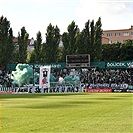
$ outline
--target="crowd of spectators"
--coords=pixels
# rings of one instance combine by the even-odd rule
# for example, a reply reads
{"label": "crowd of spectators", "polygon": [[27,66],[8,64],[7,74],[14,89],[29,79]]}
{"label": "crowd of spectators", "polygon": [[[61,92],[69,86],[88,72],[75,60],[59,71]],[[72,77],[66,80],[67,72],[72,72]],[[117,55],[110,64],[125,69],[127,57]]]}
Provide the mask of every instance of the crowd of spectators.
{"label": "crowd of spectators", "polygon": [[64,78],[66,76],[70,75],[70,73],[74,73],[76,70],[76,74],[80,77],[80,82],[86,84],[86,83],[91,84],[95,84],[99,83],[101,84],[106,83],[110,84],[113,83],[120,84],[124,84],[124,83],[132,85],[133,83],[133,70],[127,69],[99,69],[93,68],[91,69],[79,69],[81,70],[77,69],[78,70],[74,69],[66,69],[58,71],[52,71],[52,74],[56,77],[56,81],[58,81],[59,77],[63,77]]}
{"label": "crowd of spectators", "polygon": [[96,84],[99,83],[101,84],[106,83],[110,84],[114,83],[119,84],[124,84],[124,83],[128,84],[132,84],[133,79],[132,75],[133,77],[133,75],[132,71],[127,69],[128,70],[122,69],[92,69],[90,70],[81,72],[81,82],[86,83]]}
{"label": "crowd of spectators", "polygon": [[[133,70],[127,69],[100,69],[93,68],[89,69],[71,69],[55,70],[50,71],[55,78],[56,79],[55,82],[58,82],[60,77],[65,78],[65,77],[70,75],[72,76],[76,74],[78,77],[79,75],[80,82],[84,84],[95,84],[99,83],[101,84],[105,83],[112,84],[110,83],[122,84],[127,83],[125,84],[133,85]],[[3,85],[8,87],[12,85],[12,81],[10,77],[11,73],[12,72],[6,71],[1,71],[0,69],[0,85]]]}
{"label": "crowd of spectators", "polygon": [[0,70],[0,86],[2,86],[11,87],[12,83],[12,81],[10,77],[11,72],[9,71],[4,71]]}

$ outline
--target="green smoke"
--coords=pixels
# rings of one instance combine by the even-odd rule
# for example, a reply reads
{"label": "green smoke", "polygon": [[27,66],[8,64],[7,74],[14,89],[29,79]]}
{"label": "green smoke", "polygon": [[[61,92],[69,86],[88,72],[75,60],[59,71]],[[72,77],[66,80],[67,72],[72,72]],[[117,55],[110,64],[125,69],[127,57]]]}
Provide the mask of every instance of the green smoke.
{"label": "green smoke", "polygon": [[12,77],[11,77],[13,80],[12,84],[14,85],[21,86],[26,85],[24,84],[29,84],[31,80],[32,78],[33,80],[33,71],[32,67],[27,64],[18,64],[16,67],[16,71],[12,71]]}

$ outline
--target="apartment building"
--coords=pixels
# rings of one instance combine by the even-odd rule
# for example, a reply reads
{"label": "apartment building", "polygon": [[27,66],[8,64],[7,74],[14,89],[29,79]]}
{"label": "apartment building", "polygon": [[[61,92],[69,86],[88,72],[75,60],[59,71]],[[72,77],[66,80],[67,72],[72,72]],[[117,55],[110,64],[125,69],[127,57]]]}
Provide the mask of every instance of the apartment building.
{"label": "apartment building", "polygon": [[110,44],[120,42],[120,43],[124,43],[124,41],[129,39],[133,40],[133,26],[130,27],[132,28],[127,29],[113,30],[107,30],[103,31],[102,40],[102,44]]}

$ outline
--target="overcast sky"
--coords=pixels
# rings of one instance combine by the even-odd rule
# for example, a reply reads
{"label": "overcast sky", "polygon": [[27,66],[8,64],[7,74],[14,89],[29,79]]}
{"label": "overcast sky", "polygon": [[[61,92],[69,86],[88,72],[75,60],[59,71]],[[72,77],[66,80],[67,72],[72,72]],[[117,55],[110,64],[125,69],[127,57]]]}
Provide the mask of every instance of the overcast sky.
{"label": "overcast sky", "polygon": [[104,30],[119,29],[126,29],[130,28],[133,23],[133,0],[0,0],[0,16],[2,16],[6,17],[10,21],[14,36],[17,36],[19,31],[24,26],[29,34],[31,39],[33,36],[35,40],[36,38],[36,33],[40,30],[42,34],[42,38],[45,39],[45,35],[47,26],[48,26],[50,22],[53,26],[57,25],[59,27],[60,31],[61,34],[67,31],[67,26],[74,20],[76,24],[79,28],[81,30],[83,29],[85,24],[88,20],[92,21],[93,18],[95,22],[97,21],[99,17],[101,17],[102,25],[102,29]]}

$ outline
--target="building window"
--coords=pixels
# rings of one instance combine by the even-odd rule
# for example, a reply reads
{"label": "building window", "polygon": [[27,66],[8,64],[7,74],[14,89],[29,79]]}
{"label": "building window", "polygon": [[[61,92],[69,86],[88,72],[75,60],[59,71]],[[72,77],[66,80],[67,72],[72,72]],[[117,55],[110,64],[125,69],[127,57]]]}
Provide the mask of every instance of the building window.
{"label": "building window", "polygon": [[124,36],[129,36],[129,33],[128,32],[124,32],[123,35]]}
{"label": "building window", "polygon": [[112,44],[112,42],[113,41],[109,40],[109,44]]}
{"label": "building window", "polygon": [[133,36],[133,32],[131,32],[132,37]]}
{"label": "building window", "polygon": [[115,36],[120,36],[120,33],[115,33]]}
{"label": "building window", "polygon": [[112,33],[108,33],[107,36],[108,37],[112,36]]}
{"label": "building window", "polygon": [[116,40],[115,43],[119,43],[119,40]]}

